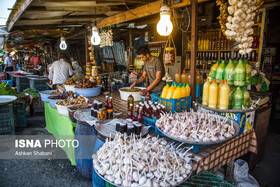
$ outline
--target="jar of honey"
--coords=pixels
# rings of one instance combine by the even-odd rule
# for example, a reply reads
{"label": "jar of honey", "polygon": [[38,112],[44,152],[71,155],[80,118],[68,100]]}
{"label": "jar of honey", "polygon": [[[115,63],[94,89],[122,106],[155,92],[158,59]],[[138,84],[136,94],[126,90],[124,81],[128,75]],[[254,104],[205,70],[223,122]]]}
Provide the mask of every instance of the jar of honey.
{"label": "jar of honey", "polygon": [[166,66],[170,66],[175,64],[175,48],[171,47],[167,47],[165,48],[164,59],[164,63]]}
{"label": "jar of honey", "polygon": [[96,80],[96,84],[99,85],[101,85],[102,81],[101,83],[101,77],[99,75]]}
{"label": "jar of honey", "polygon": [[94,78],[95,77],[98,75],[98,67],[96,66],[92,66],[91,74]]}
{"label": "jar of honey", "polygon": [[86,72],[89,72],[90,74],[92,67],[92,66],[91,62],[87,62],[86,65]]}
{"label": "jar of honey", "polygon": [[98,120],[106,120],[107,118],[107,112],[105,107],[104,107],[98,110]]}

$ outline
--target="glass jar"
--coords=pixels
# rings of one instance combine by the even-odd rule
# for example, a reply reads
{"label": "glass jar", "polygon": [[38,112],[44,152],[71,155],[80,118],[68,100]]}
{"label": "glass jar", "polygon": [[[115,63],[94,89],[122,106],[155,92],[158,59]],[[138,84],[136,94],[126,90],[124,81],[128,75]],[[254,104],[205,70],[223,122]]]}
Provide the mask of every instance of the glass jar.
{"label": "glass jar", "polygon": [[98,120],[106,120],[107,118],[107,112],[105,107],[103,108],[98,110]]}
{"label": "glass jar", "polygon": [[164,63],[166,66],[170,66],[175,64],[175,49],[172,47],[168,47],[166,48],[165,49],[164,59]]}
{"label": "glass jar", "polygon": [[86,67],[86,72],[89,72],[90,74],[92,67],[92,66],[91,62],[87,62]]}
{"label": "glass jar", "polygon": [[101,83],[101,77],[99,75],[96,80],[96,84],[99,85],[101,85],[102,81]]}
{"label": "glass jar", "polygon": [[108,109],[107,111],[107,115],[108,119],[113,119],[113,110],[112,109]]}
{"label": "glass jar", "polygon": [[91,73],[92,76],[95,77],[98,75],[98,67],[96,66],[92,66]]}

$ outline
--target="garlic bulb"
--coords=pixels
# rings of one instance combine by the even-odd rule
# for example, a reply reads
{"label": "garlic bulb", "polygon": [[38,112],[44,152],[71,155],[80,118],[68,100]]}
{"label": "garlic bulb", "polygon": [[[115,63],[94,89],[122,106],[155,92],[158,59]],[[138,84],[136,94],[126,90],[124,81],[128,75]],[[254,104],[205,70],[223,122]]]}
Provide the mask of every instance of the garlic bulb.
{"label": "garlic bulb", "polygon": [[232,21],[232,16],[228,16],[227,20],[230,24]]}
{"label": "garlic bulb", "polygon": [[233,6],[229,6],[228,8],[228,12],[229,14],[233,14],[234,12],[234,7]]}
{"label": "garlic bulb", "polygon": [[238,0],[229,0],[229,4],[232,5],[236,5],[237,1]]}

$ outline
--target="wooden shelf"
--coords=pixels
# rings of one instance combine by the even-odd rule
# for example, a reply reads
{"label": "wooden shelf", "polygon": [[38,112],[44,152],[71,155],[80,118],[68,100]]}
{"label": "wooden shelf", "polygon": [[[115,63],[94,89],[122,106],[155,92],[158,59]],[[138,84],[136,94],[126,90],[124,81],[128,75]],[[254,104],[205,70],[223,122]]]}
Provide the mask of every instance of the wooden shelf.
{"label": "wooden shelf", "polygon": [[[220,52],[235,51],[239,51],[239,49],[223,49],[221,50],[199,50],[196,52]],[[191,52],[191,50],[185,50],[185,52]],[[254,51],[258,51],[260,49],[253,49]]]}

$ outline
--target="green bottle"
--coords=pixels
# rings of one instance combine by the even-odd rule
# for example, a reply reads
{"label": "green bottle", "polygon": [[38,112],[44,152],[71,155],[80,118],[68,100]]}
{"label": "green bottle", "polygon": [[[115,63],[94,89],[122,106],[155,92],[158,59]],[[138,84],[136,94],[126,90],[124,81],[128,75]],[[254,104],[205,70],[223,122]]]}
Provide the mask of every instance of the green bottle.
{"label": "green bottle", "polygon": [[217,61],[217,63],[213,65],[210,69],[210,71],[208,77],[210,82],[212,83],[212,79],[213,81],[216,77],[216,71],[219,65],[219,61]]}
{"label": "green bottle", "polygon": [[242,109],[243,99],[243,93],[239,86],[238,86],[236,90],[234,91],[233,96],[234,106],[233,104],[233,109]]}
{"label": "green bottle", "polygon": [[215,76],[218,84],[219,83],[220,83],[221,80],[224,80],[224,76],[225,66],[225,62],[226,61],[222,60],[222,63],[220,63],[216,71],[216,76]]}
{"label": "green bottle", "polygon": [[228,64],[225,68],[225,75],[224,80],[228,80],[227,81],[229,85],[233,85],[234,77],[234,69],[235,69],[231,59],[230,59]]}
{"label": "green bottle", "polygon": [[243,106],[248,107],[246,108],[250,107],[250,95],[245,86],[242,88],[243,94]]}
{"label": "green bottle", "polygon": [[244,63],[246,74],[246,85],[250,85],[251,83],[251,73],[252,69],[248,62],[248,59],[246,59],[245,58]]}
{"label": "green bottle", "polygon": [[236,87],[234,86],[230,86],[230,90],[229,101],[228,109],[232,109],[234,104],[234,102],[233,95],[236,89]]}
{"label": "green bottle", "polygon": [[246,77],[246,71],[244,66],[242,60],[239,60],[239,62],[235,68],[234,71],[235,75],[234,73],[234,85],[237,86],[243,86],[245,85]]}

